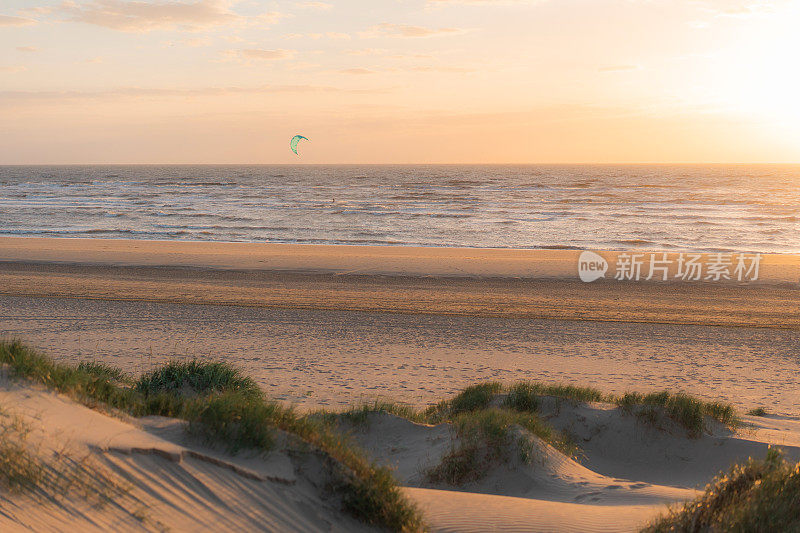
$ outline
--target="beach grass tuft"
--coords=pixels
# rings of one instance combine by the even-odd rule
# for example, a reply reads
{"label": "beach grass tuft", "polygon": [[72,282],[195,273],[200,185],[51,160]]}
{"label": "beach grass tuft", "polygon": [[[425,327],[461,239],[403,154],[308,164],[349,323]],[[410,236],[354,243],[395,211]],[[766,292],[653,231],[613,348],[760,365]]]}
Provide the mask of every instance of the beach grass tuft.
{"label": "beach grass tuft", "polygon": [[87,373],[98,377],[102,377],[117,381],[119,383],[129,385],[133,384],[134,381],[132,377],[120,369],[107,364],[93,361],[81,361],[77,367],[77,371]]}
{"label": "beach grass tuft", "polygon": [[451,399],[440,402],[429,407],[423,414],[426,420],[435,423],[444,421],[451,417],[463,412],[469,412],[481,409],[485,409],[496,396],[503,391],[503,387],[501,383],[497,382],[486,382],[469,386],[461,392]]}
{"label": "beach grass tuft", "polygon": [[[536,436],[568,456],[576,456],[581,451],[570,436],[557,430],[539,416],[545,398],[570,401],[576,404],[598,402],[617,405],[622,411],[634,414],[642,420],[657,426],[665,415],[686,429],[690,437],[700,437],[707,428],[707,417],[734,429],[741,423],[732,406],[718,402],[707,402],[682,393],[663,392],[646,394],[630,393],[620,396],[603,393],[596,388],[562,384],[549,384],[526,381],[505,386],[497,382],[478,383],[468,387],[453,397],[420,410],[406,405],[384,401],[365,404],[342,413],[318,412],[315,416],[330,422],[347,422],[355,426],[367,424],[370,414],[390,413],[418,423],[435,424],[450,423],[459,442],[443,458],[441,462],[426,473],[430,481],[457,485],[476,480],[486,472],[489,464],[508,459],[507,451],[514,443],[507,439],[511,428],[515,425]],[[528,462],[532,449],[531,443],[520,440],[517,444],[524,461]]]}
{"label": "beach grass tuft", "polygon": [[534,383],[521,382],[510,386],[504,403],[508,407],[517,411],[521,411],[538,412],[541,403],[539,391]]}
{"label": "beach grass tuft", "polygon": [[233,392],[257,397],[262,395],[260,388],[251,378],[242,376],[239,370],[224,362],[191,360],[187,361],[170,362],[157,369],[143,375],[135,383],[136,390],[146,395],[165,393],[181,395],[203,395]]}
{"label": "beach grass tuft", "polygon": [[183,415],[189,422],[188,431],[192,434],[203,438],[209,442],[222,443],[232,454],[246,448],[252,448],[266,453],[273,447],[275,436],[275,425],[276,411],[281,408],[275,403],[260,401],[249,395],[238,392],[229,392],[213,396],[204,401],[188,401]]}
{"label": "beach grass tuft", "polygon": [[679,507],[674,507],[642,530],[647,533],[662,533],[678,531],[690,533],[725,531],[800,531],[800,514],[798,506],[800,499],[800,464],[788,463],[777,448],[770,448],[764,460],[749,459],[746,463],[734,465],[727,473],[720,474],[707,486],[702,496]]}
{"label": "beach grass tuft", "polygon": [[548,384],[533,382],[518,382],[507,388],[506,405],[518,411],[537,411],[542,397],[547,396],[581,403],[598,402],[608,402],[612,397],[590,387],[582,387],[565,384]]}
{"label": "beach grass tuft", "polygon": [[93,405],[99,403],[124,410],[135,410],[137,401],[130,388],[122,387],[106,373],[98,372],[93,368],[79,368],[56,363],[46,356],[28,347],[19,341],[0,341],[0,363],[7,364],[14,375],[30,380],[72,396],[81,401]]}
{"label": "beach grass tuft", "polygon": [[41,453],[40,448],[28,442],[30,429],[20,416],[0,409],[0,485],[10,493],[32,495],[40,502],[46,502],[68,497],[78,498],[98,507],[114,502],[123,509],[118,500],[129,496],[130,487],[127,483],[105,467],[93,460],[89,455],[77,458],[63,452],[55,452]]}
{"label": "beach grass tuft", "polygon": [[[68,395],[91,406],[102,405],[118,409],[134,416],[159,415],[187,419],[189,431],[234,450],[247,448],[267,452],[273,447],[276,430],[281,430],[299,439],[328,458],[331,480],[329,484],[341,498],[344,509],[364,522],[394,531],[419,531],[425,528],[419,509],[406,499],[389,469],[376,465],[347,437],[319,418],[299,415],[293,410],[268,401],[254,382],[226,363],[193,361],[168,364],[143,376],[132,386],[123,386],[113,372],[101,371],[96,365],[84,365],[80,368],[58,363],[16,341],[0,341],[0,363],[7,364],[14,375],[39,383]],[[23,471],[20,475],[31,476]]]}
{"label": "beach grass tuft", "polygon": [[768,413],[766,409],[762,407],[758,407],[750,410],[746,413],[747,415],[754,416],[763,417],[768,415]]}
{"label": "beach grass tuft", "polygon": [[427,479],[432,482],[459,485],[481,479],[487,472],[490,465],[500,462],[507,462],[513,458],[511,453],[516,443],[520,461],[527,463],[531,458],[531,444],[528,437],[523,434],[513,437],[512,428],[517,427],[530,433],[549,443],[563,453],[570,456],[576,451],[576,447],[567,437],[539,418],[535,413],[528,411],[519,411],[504,407],[489,407],[484,409],[460,412],[450,419],[459,442],[442,458],[441,462],[426,472]]}
{"label": "beach grass tuft", "polygon": [[440,483],[452,486],[460,486],[470,482],[479,480],[486,472],[487,460],[482,455],[482,451],[478,443],[464,443],[461,445],[453,448],[444,455],[439,463],[425,472],[426,480],[433,483]]}
{"label": "beach grass tuft", "polygon": [[18,416],[14,416],[0,409],[0,484],[12,493],[16,493],[36,488],[44,478],[45,470],[43,465],[28,449],[25,443],[29,429]]}
{"label": "beach grass tuft", "polygon": [[627,393],[615,401],[623,410],[633,413],[650,422],[655,424],[660,413],[664,413],[687,430],[691,437],[700,437],[707,429],[706,416],[734,429],[741,425],[740,420],[732,406],[718,402],[708,402],[694,398],[684,393],[671,393],[667,391],[649,394]]}
{"label": "beach grass tuft", "polygon": [[411,406],[401,403],[383,400],[375,400],[375,401],[355,406],[350,408],[343,412],[333,412],[322,410],[316,412],[313,416],[332,422],[343,421],[355,426],[363,426],[367,425],[370,414],[391,414],[412,421],[422,423],[427,423],[427,420],[423,412]]}
{"label": "beach grass tuft", "polygon": [[627,393],[621,396],[605,394],[591,387],[531,382],[521,382],[506,386],[496,381],[471,385],[455,396],[421,410],[396,402],[378,401],[353,408],[341,414],[323,411],[301,416],[291,409],[268,400],[255,382],[224,362],[191,361],[170,363],[148,373],[134,381],[118,370],[99,363],[84,362],[76,367],[60,364],[16,341],[0,342],[0,363],[6,363],[14,374],[52,387],[90,405],[105,405],[138,417],[155,414],[186,419],[190,433],[226,446],[233,452],[250,448],[266,453],[274,447],[278,430],[288,433],[329,458],[330,482],[347,511],[366,522],[393,530],[415,531],[424,527],[420,512],[404,498],[390,471],[371,462],[350,437],[336,429],[342,421],[356,426],[368,423],[371,413],[388,413],[422,424],[450,423],[458,444],[426,475],[431,481],[458,485],[482,477],[490,464],[511,459],[510,451],[516,449],[524,462],[529,462],[533,448],[531,438],[512,430],[516,427],[538,437],[569,456],[579,452],[571,440],[538,416],[544,397],[580,403],[601,402],[615,404],[622,410],[656,424],[665,415],[687,429],[690,437],[699,437],[707,428],[708,417],[734,429],[741,423],[731,405],[700,400],[682,393]]}

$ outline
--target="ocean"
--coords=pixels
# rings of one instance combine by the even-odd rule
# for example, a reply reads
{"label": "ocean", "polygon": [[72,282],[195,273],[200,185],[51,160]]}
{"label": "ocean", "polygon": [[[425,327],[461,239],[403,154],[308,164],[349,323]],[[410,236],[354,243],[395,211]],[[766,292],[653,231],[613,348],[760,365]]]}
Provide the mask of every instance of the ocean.
{"label": "ocean", "polygon": [[620,166],[473,166],[451,165],[289,166],[239,165],[185,166],[155,165],[99,166],[0,166],[0,235],[62,237],[374,245],[632,250],[637,249],[800,253],[800,165],[683,166],[679,165]]}

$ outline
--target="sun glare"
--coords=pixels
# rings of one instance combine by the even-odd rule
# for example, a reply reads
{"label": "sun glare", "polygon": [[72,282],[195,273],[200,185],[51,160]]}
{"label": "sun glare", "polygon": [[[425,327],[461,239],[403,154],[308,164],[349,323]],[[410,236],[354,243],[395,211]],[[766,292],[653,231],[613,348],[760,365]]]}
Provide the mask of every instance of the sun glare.
{"label": "sun glare", "polygon": [[720,73],[714,72],[718,93],[722,96],[723,104],[736,114],[745,115],[775,126],[791,126],[793,130],[800,131],[800,72],[793,60],[794,52],[800,49],[800,34],[796,31],[800,20],[800,9],[796,6],[766,19],[754,21],[752,28],[724,54],[719,63]]}

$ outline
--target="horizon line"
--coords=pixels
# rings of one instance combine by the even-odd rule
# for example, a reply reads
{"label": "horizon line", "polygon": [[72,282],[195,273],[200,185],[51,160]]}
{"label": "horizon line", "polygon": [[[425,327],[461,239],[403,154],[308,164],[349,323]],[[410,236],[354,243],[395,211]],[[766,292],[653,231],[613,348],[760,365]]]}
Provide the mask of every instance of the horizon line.
{"label": "horizon line", "polygon": [[766,161],[744,162],[694,161],[661,162],[643,161],[641,162],[492,162],[472,163],[450,162],[391,162],[369,163],[348,162],[342,163],[286,163],[224,162],[220,163],[166,162],[136,163],[110,162],[61,163],[0,163],[0,167],[51,166],[192,166],[535,166],[681,166],[735,166],[758,165],[800,165],[800,161]]}

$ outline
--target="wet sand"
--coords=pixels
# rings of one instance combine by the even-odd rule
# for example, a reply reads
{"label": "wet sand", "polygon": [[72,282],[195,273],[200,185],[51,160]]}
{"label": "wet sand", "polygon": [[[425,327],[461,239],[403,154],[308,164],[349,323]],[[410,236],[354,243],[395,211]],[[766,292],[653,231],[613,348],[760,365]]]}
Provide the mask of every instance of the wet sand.
{"label": "wet sand", "polygon": [[788,415],[800,415],[800,311],[800,287],[791,281],[796,256],[769,257],[760,283],[620,282],[608,279],[588,284],[575,279],[576,252],[560,250],[496,250],[346,247],[0,238],[0,335],[20,336],[58,358],[73,361],[96,358],[138,373],[170,357],[221,357],[240,365],[275,397],[302,407],[341,406],[376,397],[389,397],[418,404],[438,400],[474,381],[527,379],[594,385],[609,391],[683,390],[707,398],[728,401],[743,409],[759,406]]}

